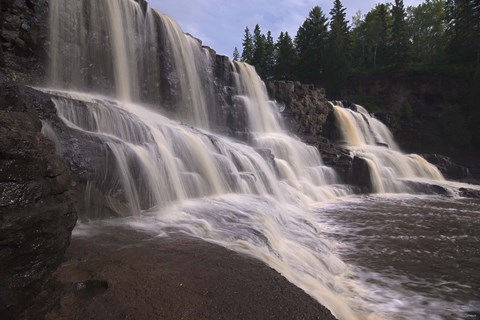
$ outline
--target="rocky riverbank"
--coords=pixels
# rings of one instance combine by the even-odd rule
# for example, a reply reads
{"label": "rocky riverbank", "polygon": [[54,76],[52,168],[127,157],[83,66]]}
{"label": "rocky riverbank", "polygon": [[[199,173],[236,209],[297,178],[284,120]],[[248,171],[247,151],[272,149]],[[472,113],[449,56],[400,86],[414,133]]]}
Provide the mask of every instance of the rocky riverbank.
{"label": "rocky riverbank", "polygon": [[247,319],[316,319],[334,320],[332,314],[300,289],[296,287],[275,271],[257,260],[204,241],[179,234],[169,237],[161,237],[124,227],[107,227],[80,228],[92,234],[75,235],[66,254],[66,259],[54,275],[48,295],[53,303],[46,316],[48,320],[73,319]]}

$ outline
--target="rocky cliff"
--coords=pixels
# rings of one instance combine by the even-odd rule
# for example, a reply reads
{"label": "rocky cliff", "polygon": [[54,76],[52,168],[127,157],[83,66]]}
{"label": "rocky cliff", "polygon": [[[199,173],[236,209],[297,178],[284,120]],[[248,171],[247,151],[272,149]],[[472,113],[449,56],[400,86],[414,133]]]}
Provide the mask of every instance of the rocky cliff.
{"label": "rocky cliff", "polygon": [[12,0],[0,2],[0,70],[14,80],[22,83],[37,84],[45,76],[48,42],[48,0]]}
{"label": "rocky cliff", "polygon": [[64,161],[56,152],[54,143],[46,138],[42,133],[42,121],[56,116],[54,105],[48,97],[32,89],[16,85],[0,74],[0,250],[0,318],[5,319],[15,319],[31,303],[36,294],[47,282],[51,273],[57,268],[69,243],[71,232],[77,219],[70,190],[70,176]]}
{"label": "rocky cliff", "polygon": [[17,319],[27,306],[31,306],[37,294],[46,284],[51,274],[61,262],[77,218],[71,186],[70,174],[65,162],[57,152],[55,144],[42,133],[42,121],[59,121],[54,105],[49,97],[22,84],[36,84],[44,77],[45,71],[48,1],[13,0],[0,2],[0,195],[0,319]]}
{"label": "rocky cliff", "polygon": [[358,192],[369,192],[371,189],[368,167],[363,159],[352,156],[349,151],[337,143],[339,139],[339,132],[335,121],[332,107],[326,98],[324,89],[309,85],[288,81],[267,81],[266,85],[270,98],[280,103],[283,107],[282,114],[286,126],[290,131],[298,136],[307,143],[316,146],[319,150],[325,164],[334,168],[340,176],[343,181],[358,187]]}
{"label": "rocky cliff", "polygon": [[421,74],[394,74],[367,75],[352,77],[343,91],[343,97],[360,104],[364,104],[372,112],[376,112],[377,116],[390,127],[399,143],[408,152],[421,152],[444,153],[450,155],[471,153],[475,151],[474,144],[476,140],[476,133],[470,129],[474,124],[473,117],[478,117],[478,113],[472,112],[470,104],[475,105],[475,83],[470,77],[463,75]]}

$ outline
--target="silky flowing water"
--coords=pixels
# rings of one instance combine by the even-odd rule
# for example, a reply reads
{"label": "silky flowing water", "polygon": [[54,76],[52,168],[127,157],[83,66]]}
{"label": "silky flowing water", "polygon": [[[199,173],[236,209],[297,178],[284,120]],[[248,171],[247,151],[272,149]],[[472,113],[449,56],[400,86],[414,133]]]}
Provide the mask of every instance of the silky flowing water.
{"label": "silky flowing water", "polygon": [[[90,232],[102,224],[128,224],[136,228],[157,232],[160,237],[180,232],[250,255],[266,263],[328,308],[339,320],[362,319],[418,319],[423,318],[454,319],[475,310],[478,279],[473,271],[478,268],[478,212],[477,203],[458,198],[459,184],[446,181],[438,170],[418,155],[406,155],[398,148],[388,128],[359,106],[354,111],[334,104],[335,116],[345,147],[369,165],[373,192],[411,194],[405,198],[388,196],[359,197],[352,194],[355,188],[342,182],[334,169],[324,165],[319,150],[304,143],[284,128],[279,106],[269,99],[264,85],[252,66],[237,62],[231,64],[228,71],[231,75],[231,103],[245,111],[247,119],[248,144],[213,132],[210,112],[235,107],[231,105],[215,105],[212,55],[197,40],[184,34],[173,20],[133,0],[51,0],[50,5],[50,74],[44,91],[50,94],[64,125],[83,136],[101,143],[101,151],[107,155],[85,185],[84,211],[79,212],[82,223],[74,233]],[[42,132],[55,143],[58,153],[64,153],[72,142],[45,120]],[[413,197],[432,185],[443,190],[450,198]],[[118,217],[101,221],[106,215],[96,214],[105,206]],[[102,193],[104,200],[100,207],[92,198],[92,189]],[[466,251],[460,260],[456,244]],[[468,222],[469,227],[459,228],[460,221]]]}

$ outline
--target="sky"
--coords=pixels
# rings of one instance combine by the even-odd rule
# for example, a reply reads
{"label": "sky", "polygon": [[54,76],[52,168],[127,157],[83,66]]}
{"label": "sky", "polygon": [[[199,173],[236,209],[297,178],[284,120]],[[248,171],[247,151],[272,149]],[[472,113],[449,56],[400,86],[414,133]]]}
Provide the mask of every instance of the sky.
{"label": "sky", "polygon": [[[327,16],[333,4],[333,0],[228,0],[149,0],[150,6],[176,20],[184,31],[202,40],[204,44],[212,48],[220,54],[231,56],[235,46],[241,51],[241,45],[245,27],[248,26],[252,33],[254,27],[258,22],[263,33],[271,31],[275,40],[281,31],[288,31],[293,39],[299,27],[307,17],[310,10],[316,5],[320,6]],[[371,0],[343,0],[342,2],[347,11],[347,18],[351,19],[359,9],[364,15],[377,3],[391,1]],[[405,7],[419,4],[422,0],[404,0]]]}

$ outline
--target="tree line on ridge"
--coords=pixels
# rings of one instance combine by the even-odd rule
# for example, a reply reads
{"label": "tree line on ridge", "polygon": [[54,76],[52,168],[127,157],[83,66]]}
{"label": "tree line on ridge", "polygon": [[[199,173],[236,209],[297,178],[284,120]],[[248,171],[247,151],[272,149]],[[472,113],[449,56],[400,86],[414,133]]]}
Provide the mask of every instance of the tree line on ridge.
{"label": "tree line on ridge", "polygon": [[480,73],[480,0],[427,0],[418,5],[405,8],[403,0],[395,0],[391,3],[379,3],[364,16],[359,12],[353,17],[350,26],[346,16],[346,10],[340,0],[334,0],[333,5],[328,18],[319,6],[314,6],[294,37],[287,32],[281,32],[277,40],[274,40],[270,31],[264,34],[258,24],[254,27],[253,34],[246,26],[242,43],[242,53],[236,47],[233,54],[234,60],[240,60],[254,65],[258,73],[263,79],[296,80],[306,83],[323,84],[330,93],[338,93],[349,76],[354,74],[387,71],[399,72],[413,70],[451,69],[466,73]]}

